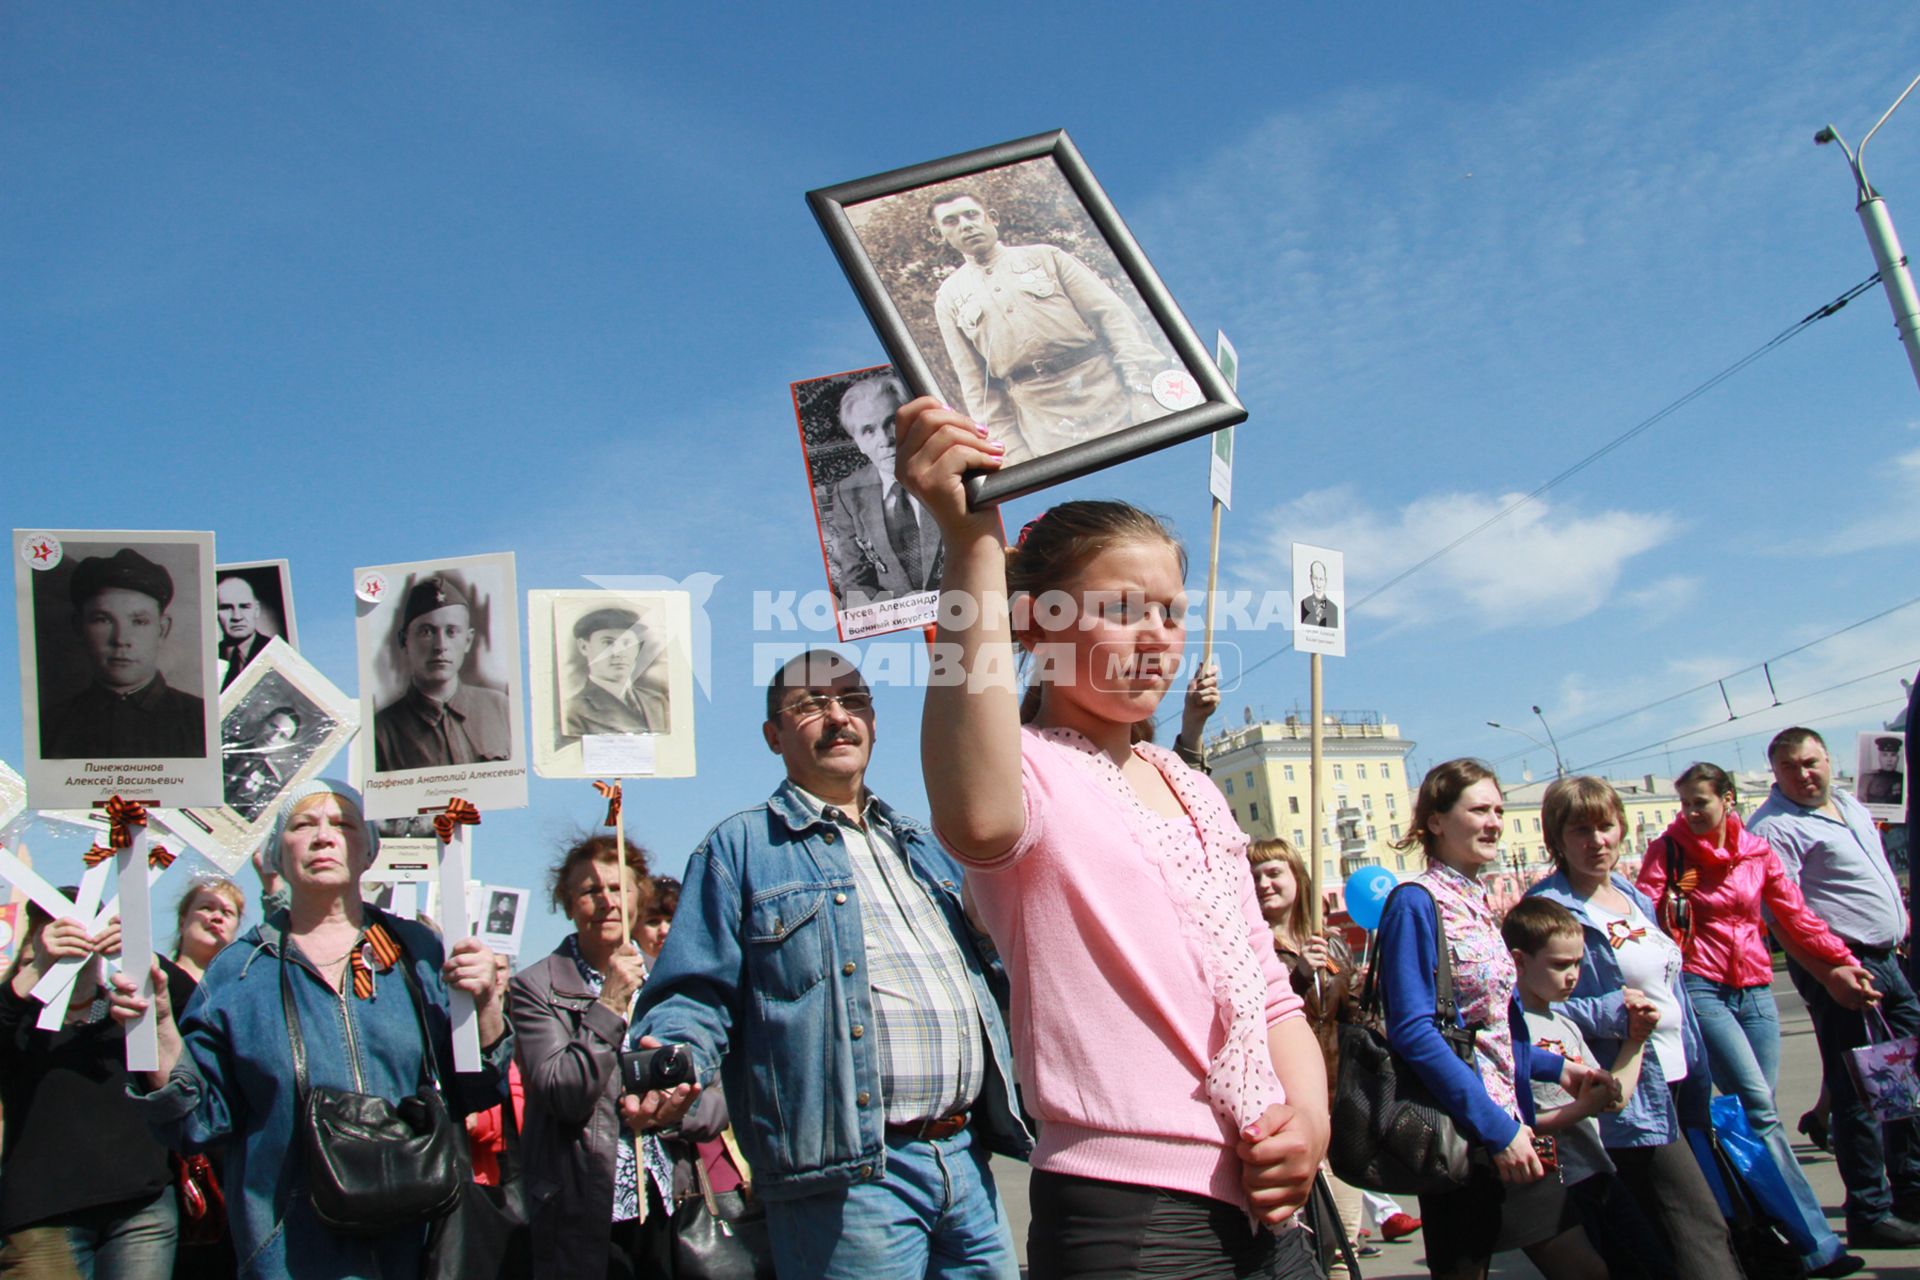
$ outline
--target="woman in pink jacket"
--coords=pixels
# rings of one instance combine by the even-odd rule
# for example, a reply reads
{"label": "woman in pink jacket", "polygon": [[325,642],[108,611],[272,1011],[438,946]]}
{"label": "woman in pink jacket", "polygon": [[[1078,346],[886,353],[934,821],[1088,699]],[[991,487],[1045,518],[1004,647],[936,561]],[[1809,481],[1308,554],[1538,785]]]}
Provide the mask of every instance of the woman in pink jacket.
{"label": "woman in pink jacket", "polygon": [[1685,986],[1707,1045],[1711,1076],[1720,1093],[1738,1097],[1756,1137],[1766,1143],[1794,1196],[1815,1247],[1802,1259],[1813,1276],[1839,1276],[1858,1269],[1861,1261],[1846,1254],[1798,1164],[1779,1121],[1775,1101],[1780,1037],[1764,906],[1785,949],[1845,1003],[1855,1004],[1871,990],[1867,974],[1843,942],[1811,911],[1768,843],[1745,829],[1734,809],[1734,781],[1718,765],[1695,763],[1674,782],[1681,808],[1669,830],[1650,843],[1639,873],[1639,886],[1657,905],[1661,924],[1682,945]]}

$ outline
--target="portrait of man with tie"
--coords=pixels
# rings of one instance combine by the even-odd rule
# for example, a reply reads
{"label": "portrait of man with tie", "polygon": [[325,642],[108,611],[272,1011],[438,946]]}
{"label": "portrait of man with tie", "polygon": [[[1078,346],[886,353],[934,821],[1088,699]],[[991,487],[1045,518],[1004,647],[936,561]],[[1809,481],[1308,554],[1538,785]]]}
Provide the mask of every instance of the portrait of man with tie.
{"label": "portrait of man with tie", "polygon": [[216,566],[216,638],[221,690],[227,689],[276,635],[297,647],[292,627],[291,601],[285,561],[259,562]]}
{"label": "portrait of man with tie", "polygon": [[572,673],[562,682],[569,690],[564,700],[561,733],[565,738],[620,734],[671,733],[667,662],[668,636],[662,627],[648,624],[635,610],[625,607],[600,607],[585,613],[572,623],[570,651],[563,649],[563,660],[570,662]]}
{"label": "portrait of man with tie", "polygon": [[408,685],[402,694],[375,712],[373,737],[376,772],[409,770],[508,760],[513,754],[509,701],[504,693],[469,681],[467,667],[476,642],[473,601],[452,574],[442,573],[420,579],[407,591],[397,634],[393,638]]}
{"label": "portrait of man with tie", "polygon": [[839,398],[836,420],[866,460],[832,487],[824,516],[826,542],[832,557],[832,583],[843,608],[856,607],[905,595],[937,589],[941,564],[941,539],[929,516],[895,479],[895,414],[909,397],[903,383],[890,369],[855,380]]}

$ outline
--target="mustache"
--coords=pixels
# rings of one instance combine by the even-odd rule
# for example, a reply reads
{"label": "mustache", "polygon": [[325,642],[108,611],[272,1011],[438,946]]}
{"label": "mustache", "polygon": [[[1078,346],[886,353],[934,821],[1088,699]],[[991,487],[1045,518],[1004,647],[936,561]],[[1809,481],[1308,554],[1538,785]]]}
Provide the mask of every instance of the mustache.
{"label": "mustache", "polygon": [[833,746],[843,743],[854,745],[859,745],[859,739],[857,735],[844,729],[836,727],[828,730],[815,742],[816,750],[823,751]]}

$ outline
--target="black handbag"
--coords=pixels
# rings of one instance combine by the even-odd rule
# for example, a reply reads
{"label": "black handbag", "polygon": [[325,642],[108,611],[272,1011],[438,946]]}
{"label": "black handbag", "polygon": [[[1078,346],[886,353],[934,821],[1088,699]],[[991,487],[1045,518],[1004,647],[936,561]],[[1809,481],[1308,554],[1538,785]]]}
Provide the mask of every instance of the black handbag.
{"label": "black handbag", "polygon": [[[753,1198],[748,1186],[726,1192],[715,1192],[703,1161],[696,1154],[692,1160],[700,1193],[677,1204],[671,1216],[674,1280],[774,1280],[775,1270],[763,1207]],[[736,1152],[729,1132],[725,1135],[730,1155]]]}
{"label": "black handbag", "polygon": [[435,1221],[430,1234],[421,1280],[514,1280],[532,1275],[530,1219],[520,1166],[518,1126],[510,1093],[502,1106],[503,1153],[500,1159],[500,1185],[488,1187],[468,1178],[451,1210]]}
{"label": "black handbag", "polygon": [[421,1033],[424,1082],[415,1094],[395,1104],[377,1096],[310,1084],[304,1042],[283,946],[280,973],[283,1006],[294,1065],[296,1088],[296,1141],[303,1159],[309,1197],[316,1216],[329,1229],[347,1235],[374,1236],[410,1227],[422,1227],[450,1210],[471,1180],[465,1128],[451,1117],[442,1093],[418,979],[403,949],[398,967],[403,975]]}
{"label": "black handbag", "polygon": [[[1414,1071],[1392,1052],[1382,1025],[1378,961],[1371,967],[1358,1021],[1340,1023],[1337,1083],[1333,1099],[1328,1160],[1335,1175],[1352,1186],[1384,1193],[1431,1194],[1455,1189],[1467,1181],[1473,1145]],[[1459,1058],[1472,1069],[1474,1028],[1458,1027],[1450,955],[1444,926],[1436,909],[1435,1028]],[[1392,892],[1427,891],[1423,886],[1407,883]]]}

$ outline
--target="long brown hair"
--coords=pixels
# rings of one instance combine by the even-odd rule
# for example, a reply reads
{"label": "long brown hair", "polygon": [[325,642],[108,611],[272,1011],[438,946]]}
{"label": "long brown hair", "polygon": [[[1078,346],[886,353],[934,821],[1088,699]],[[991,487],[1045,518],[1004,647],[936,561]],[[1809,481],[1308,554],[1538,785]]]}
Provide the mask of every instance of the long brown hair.
{"label": "long brown hair", "polygon": [[[1183,582],[1188,571],[1188,558],[1181,542],[1163,519],[1124,502],[1080,500],[1055,505],[1022,529],[1017,544],[1008,551],[1007,576],[1009,603],[1018,619],[1023,608],[1029,611],[1046,593],[1066,590],[1093,559],[1114,546],[1143,541],[1161,542],[1176,554]],[[1021,723],[1031,722],[1040,710],[1044,685],[1036,672],[1030,679],[1021,705]],[[1133,741],[1152,741],[1153,727],[1151,717],[1133,726]]]}
{"label": "long brown hair", "polygon": [[1429,860],[1436,858],[1438,837],[1428,828],[1431,818],[1452,810],[1467,789],[1481,781],[1491,779],[1498,785],[1497,776],[1489,766],[1473,758],[1458,758],[1435,766],[1425,775],[1417,796],[1407,835],[1392,845],[1397,849],[1410,850],[1418,845]]}
{"label": "long brown hair", "polygon": [[1278,861],[1286,864],[1294,877],[1296,892],[1294,901],[1280,924],[1273,926],[1277,937],[1284,933],[1286,940],[1297,946],[1310,935],[1309,899],[1312,892],[1312,882],[1303,857],[1290,842],[1282,838],[1275,837],[1253,841],[1246,854],[1251,865],[1257,866],[1263,863]]}

